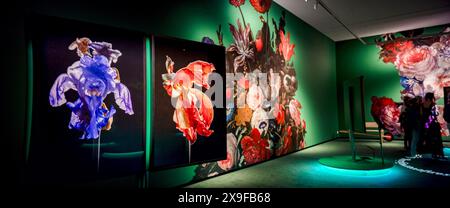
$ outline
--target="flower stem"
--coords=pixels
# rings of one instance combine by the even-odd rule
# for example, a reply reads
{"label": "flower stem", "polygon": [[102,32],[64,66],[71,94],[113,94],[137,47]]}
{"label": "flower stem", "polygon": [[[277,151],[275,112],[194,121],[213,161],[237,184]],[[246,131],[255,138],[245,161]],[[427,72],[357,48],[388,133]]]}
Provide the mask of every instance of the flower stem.
{"label": "flower stem", "polygon": [[241,9],[241,6],[238,7],[238,8],[240,12],[244,25],[244,27],[246,27],[246,23],[243,13]]}
{"label": "flower stem", "polygon": [[191,163],[191,143],[189,140],[189,145],[188,149],[189,155],[189,163]]}

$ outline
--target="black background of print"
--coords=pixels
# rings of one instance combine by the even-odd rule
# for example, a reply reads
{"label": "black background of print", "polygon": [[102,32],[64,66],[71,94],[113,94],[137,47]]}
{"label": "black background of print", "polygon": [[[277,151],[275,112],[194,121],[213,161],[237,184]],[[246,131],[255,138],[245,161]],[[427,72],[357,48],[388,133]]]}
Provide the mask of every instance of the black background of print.
{"label": "black background of print", "polygon": [[[33,43],[34,79],[32,130],[28,169],[30,183],[45,184],[67,184],[107,177],[126,175],[145,170],[144,146],[145,132],[145,42],[144,35],[137,33],[87,23],[34,15],[28,22],[27,33],[31,36]],[[122,54],[116,63],[110,64],[119,70],[121,82],[130,89],[134,115],[128,115],[116,105],[113,94],[109,94],[104,101],[109,109],[112,104],[116,110],[112,127],[110,131],[101,131],[101,156],[99,173],[97,169],[97,140],[79,140],[82,132],[68,129],[71,112],[65,104],[58,107],[52,107],[49,103],[49,92],[54,82],[59,75],[67,72],[67,68],[80,58],[75,51],[71,51],[67,48],[75,39],[87,37],[94,41],[111,43],[114,49],[120,50]],[[78,97],[78,93],[74,91],[67,91],[66,96],[67,102],[74,102]]]}
{"label": "black background of print", "polygon": [[[153,102],[154,103],[153,110],[152,154],[151,169],[162,169],[215,161],[226,159],[227,150],[226,135],[226,108],[214,108],[214,118],[210,129],[215,131],[210,137],[205,137],[198,135],[197,141],[191,146],[191,163],[189,163],[189,158],[188,141],[177,128],[173,120],[174,108],[171,103],[171,98],[166,92],[163,86],[162,74],[168,73],[165,66],[166,54],[171,58],[174,63],[174,70],[175,72],[192,62],[198,60],[206,61],[213,64],[216,69],[216,73],[220,74],[225,83],[225,48],[220,46],[172,38],[168,38],[155,36],[152,41],[153,53],[153,85],[154,89]],[[225,84],[222,92],[225,97]],[[213,94],[212,100],[216,99]]]}

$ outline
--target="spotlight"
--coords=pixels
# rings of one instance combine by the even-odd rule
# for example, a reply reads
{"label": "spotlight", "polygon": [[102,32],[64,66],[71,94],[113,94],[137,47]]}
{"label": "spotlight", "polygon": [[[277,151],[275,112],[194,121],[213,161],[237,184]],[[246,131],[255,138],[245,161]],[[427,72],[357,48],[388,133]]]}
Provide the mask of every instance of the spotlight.
{"label": "spotlight", "polygon": [[318,2],[317,0],[314,4],[314,10],[317,10]]}

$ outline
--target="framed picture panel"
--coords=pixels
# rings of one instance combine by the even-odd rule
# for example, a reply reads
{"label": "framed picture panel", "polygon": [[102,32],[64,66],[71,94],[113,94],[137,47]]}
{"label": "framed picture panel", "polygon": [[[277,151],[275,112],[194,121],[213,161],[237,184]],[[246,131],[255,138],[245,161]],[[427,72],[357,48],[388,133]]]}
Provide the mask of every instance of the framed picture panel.
{"label": "framed picture panel", "polygon": [[227,155],[225,93],[225,48],[221,46],[172,38],[153,36],[152,39],[153,115],[151,165],[152,170],[171,168],[226,159]]}
{"label": "framed picture panel", "polygon": [[127,175],[145,170],[145,75],[146,71],[145,34],[99,25],[45,16],[34,15],[28,22],[27,33],[31,41],[33,85],[32,90],[32,114],[31,136],[29,141],[28,164],[31,182],[39,183],[68,183],[106,177]]}

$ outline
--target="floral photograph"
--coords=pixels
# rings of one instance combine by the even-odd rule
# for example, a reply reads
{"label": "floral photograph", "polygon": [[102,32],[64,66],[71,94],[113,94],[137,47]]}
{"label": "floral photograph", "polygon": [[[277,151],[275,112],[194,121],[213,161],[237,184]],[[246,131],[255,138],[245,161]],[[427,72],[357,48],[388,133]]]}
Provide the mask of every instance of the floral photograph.
{"label": "floral photograph", "polygon": [[[377,39],[377,46],[380,48],[379,57],[385,64],[393,64],[400,77],[400,83],[403,89],[400,93],[402,101],[408,98],[420,97],[424,98],[426,93],[433,93],[437,101],[444,97],[444,88],[450,86],[450,34],[449,36],[450,28],[444,28],[439,36],[420,37],[421,34],[414,31],[404,32],[399,37],[392,34],[386,34]],[[380,122],[380,126],[384,128],[393,134],[399,136],[403,134],[400,124],[400,120],[399,116],[403,102],[395,104],[390,98],[381,97],[383,98],[372,98],[372,114],[375,119]],[[441,136],[449,136],[449,131],[442,112],[443,105],[438,105],[434,112],[441,127]]]}
{"label": "floral photograph", "polygon": [[[213,81],[213,77],[225,77],[225,47],[209,44],[209,40],[205,38],[204,43],[165,37],[153,36],[152,46],[154,52],[153,67],[154,87],[153,94],[154,106],[152,134],[152,150],[151,169],[156,170],[185,166],[204,162],[221,160],[227,158],[226,111],[223,105],[224,101],[217,98],[226,94],[225,88],[217,87],[222,80]],[[217,90],[213,95],[207,94],[207,90]]]}
{"label": "floral photograph", "polygon": [[145,88],[144,35],[134,32],[75,21],[42,16],[36,16],[34,25],[45,25],[34,30],[31,36],[33,53],[33,101],[31,134],[29,144],[29,168],[33,178],[43,183],[56,183],[61,180],[72,183],[135,173],[145,170],[144,146],[145,136]]}
{"label": "floral photograph", "polygon": [[[296,69],[293,63],[295,43],[291,42],[291,33],[285,29],[285,11],[281,15],[279,21],[269,17],[268,13],[273,0],[229,0],[230,5],[238,10],[241,16],[228,25],[229,31],[223,31],[220,24],[217,30],[217,45],[223,45],[223,33],[230,33],[233,39],[232,43],[226,47],[227,72],[236,78],[232,81],[227,80],[226,94],[227,106],[226,112],[227,140],[227,159],[216,162],[204,163],[198,166],[193,180],[199,180],[272,159],[305,148],[306,121],[302,117],[302,103],[294,97],[298,88],[298,84],[296,76]],[[253,11],[260,16],[260,30],[252,31],[249,23],[246,23],[245,16],[241,8],[245,4],[251,4]],[[255,80],[260,74],[267,74],[263,79]],[[204,40],[214,43],[213,38],[205,37]]]}

